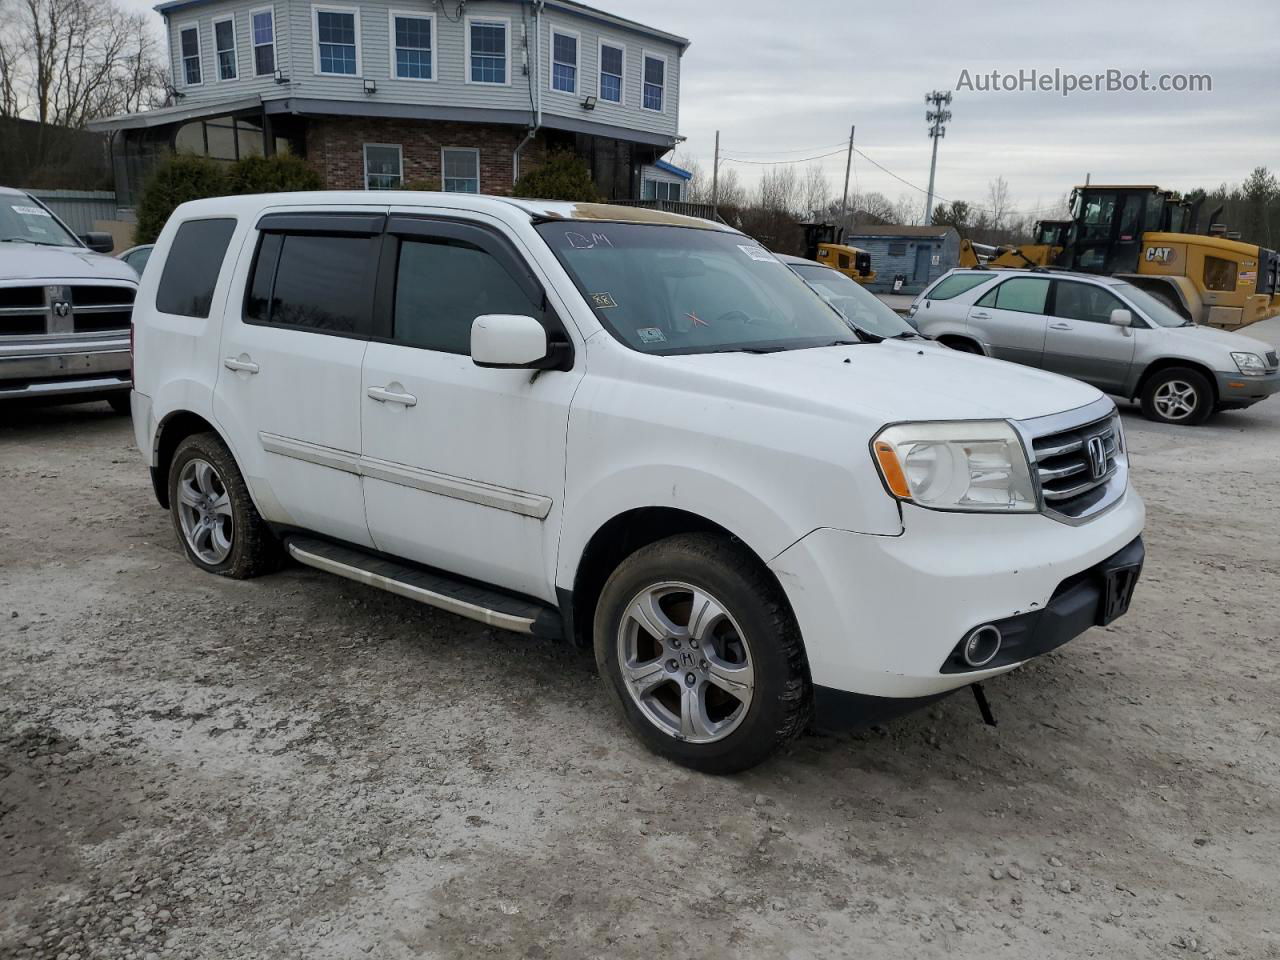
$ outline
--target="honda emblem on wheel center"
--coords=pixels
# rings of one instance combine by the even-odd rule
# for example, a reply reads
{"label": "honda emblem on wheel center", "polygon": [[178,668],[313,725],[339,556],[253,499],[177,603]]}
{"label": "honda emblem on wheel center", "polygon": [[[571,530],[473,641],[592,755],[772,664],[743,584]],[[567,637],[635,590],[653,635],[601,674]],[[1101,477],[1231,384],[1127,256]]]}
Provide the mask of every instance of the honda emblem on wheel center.
{"label": "honda emblem on wheel center", "polygon": [[692,666],[695,662],[695,657],[689,651],[683,651],[681,654],[681,662],[682,666]]}
{"label": "honda emblem on wheel center", "polygon": [[1087,444],[1087,452],[1092,479],[1099,480],[1105,475],[1107,467],[1107,460],[1105,443],[1101,436],[1095,436],[1090,438]]}

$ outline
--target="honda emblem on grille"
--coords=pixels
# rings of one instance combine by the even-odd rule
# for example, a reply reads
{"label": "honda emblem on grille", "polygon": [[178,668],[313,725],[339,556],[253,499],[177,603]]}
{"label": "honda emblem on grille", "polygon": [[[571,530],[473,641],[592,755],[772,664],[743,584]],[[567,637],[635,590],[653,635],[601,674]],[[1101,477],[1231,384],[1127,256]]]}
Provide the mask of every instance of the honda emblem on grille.
{"label": "honda emblem on grille", "polygon": [[53,311],[56,316],[65,318],[70,315],[71,309],[71,304],[64,300],[54,301],[52,307]]}
{"label": "honda emblem on grille", "polygon": [[1096,481],[1102,479],[1107,470],[1107,458],[1105,442],[1101,436],[1092,436],[1087,443],[1087,452],[1092,479]]}

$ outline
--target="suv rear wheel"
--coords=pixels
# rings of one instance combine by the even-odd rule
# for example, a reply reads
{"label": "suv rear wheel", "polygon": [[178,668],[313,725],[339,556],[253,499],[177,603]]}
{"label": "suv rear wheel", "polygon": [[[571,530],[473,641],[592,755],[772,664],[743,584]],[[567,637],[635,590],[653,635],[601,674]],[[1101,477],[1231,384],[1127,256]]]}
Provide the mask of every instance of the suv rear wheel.
{"label": "suv rear wheel", "polygon": [[799,629],[777,584],[744,547],[724,537],[706,534],[682,534],[645,546],[626,559],[607,580],[597,606],[594,627],[595,657],[633,732],[653,751],[686,766],[710,773],[732,773],[754,766],[807,725],[811,706],[809,679]]}
{"label": "suv rear wheel", "polygon": [[1174,367],[1158,371],[1147,380],[1141,395],[1142,411],[1147,418],[1159,422],[1195,425],[1203,423],[1214,410],[1214,396],[1212,386],[1204,375],[1194,369]]}
{"label": "suv rear wheel", "polygon": [[248,579],[278,568],[281,556],[279,544],[253,505],[242,476],[229,450],[215,433],[201,433],[186,438],[178,446],[170,465],[168,483],[170,508],[174,527],[189,559],[205,571],[236,579]]}

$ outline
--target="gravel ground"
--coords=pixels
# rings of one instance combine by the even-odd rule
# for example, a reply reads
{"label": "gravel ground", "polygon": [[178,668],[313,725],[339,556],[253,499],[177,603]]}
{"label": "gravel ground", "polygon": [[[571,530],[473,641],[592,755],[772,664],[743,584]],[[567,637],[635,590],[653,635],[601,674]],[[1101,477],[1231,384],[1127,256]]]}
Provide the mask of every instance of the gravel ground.
{"label": "gravel ground", "polygon": [[653,758],[626,735],[587,656],[561,645],[517,638],[301,567],[249,583],[204,576],[185,561],[131,443],[129,424],[99,404],[0,413],[0,957],[24,958],[457,957],[848,957],[854,950],[882,957],[1280,957],[1280,724],[1277,720],[1280,636],[1280,399],[1193,430],[1156,426],[1126,411],[1136,482],[1149,502],[1148,567],[1129,616],[987,686],[1000,726],[986,728],[966,691],[889,726],[838,737],[805,737],[772,763],[735,778],[701,777]]}

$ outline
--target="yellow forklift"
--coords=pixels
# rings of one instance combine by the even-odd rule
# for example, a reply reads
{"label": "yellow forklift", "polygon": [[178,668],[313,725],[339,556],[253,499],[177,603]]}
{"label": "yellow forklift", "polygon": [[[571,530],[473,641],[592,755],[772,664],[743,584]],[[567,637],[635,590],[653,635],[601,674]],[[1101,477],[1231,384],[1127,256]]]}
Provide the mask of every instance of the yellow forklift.
{"label": "yellow forklift", "polygon": [[996,248],[984,260],[977,246],[962,240],[960,266],[1013,267],[1039,266],[1118,276],[1141,288],[1194,322],[1233,330],[1280,313],[1280,259],[1275,251],[1244,241],[1214,221],[1222,208],[1215,209],[1206,219],[1206,232],[1199,232],[1201,199],[1191,203],[1177,194],[1152,185],[1084,185],[1073,189],[1071,221],[1040,221],[1035,245]]}
{"label": "yellow forklift", "polygon": [[875,281],[877,275],[872,269],[870,255],[867,251],[844,244],[845,229],[829,223],[802,223],[801,227],[804,232],[805,249],[803,257],[832,267],[860,284],[866,285]]}

